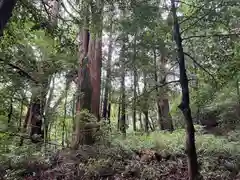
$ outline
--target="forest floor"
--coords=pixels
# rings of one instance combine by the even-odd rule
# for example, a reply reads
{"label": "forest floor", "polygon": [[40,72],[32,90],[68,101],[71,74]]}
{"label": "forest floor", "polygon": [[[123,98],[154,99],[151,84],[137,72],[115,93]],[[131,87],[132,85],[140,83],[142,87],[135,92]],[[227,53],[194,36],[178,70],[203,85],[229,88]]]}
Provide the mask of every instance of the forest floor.
{"label": "forest floor", "polygon": [[[107,145],[82,146],[77,150],[64,149],[58,151],[47,157],[39,156],[33,157],[11,165],[11,167],[0,168],[1,177],[5,180],[21,179],[30,180],[102,180],[136,180],[188,180],[187,163],[187,158],[183,151],[173,152],[160,151],[159,148],[153,148],[148,145],[145,145],[150,148],[141,147],[134,150],[127,149],[120,145]],[[198,157],[201,174],[205,180],[240,180],[240,174],[239,170],[240,165],[239,156],[234,153],[229,152],[230,150],[226,150],[224,144],[222,147],[223,151],[217,149],[217,151],[211,154],[207,153],[202,150],[198,150]],[[179,146],[174,140],[172,142]],[[128,142],[123,142],[126,146]],[[205,142],[208,141],[206,136]],[[236,151],[239,152],[240,148]]]}

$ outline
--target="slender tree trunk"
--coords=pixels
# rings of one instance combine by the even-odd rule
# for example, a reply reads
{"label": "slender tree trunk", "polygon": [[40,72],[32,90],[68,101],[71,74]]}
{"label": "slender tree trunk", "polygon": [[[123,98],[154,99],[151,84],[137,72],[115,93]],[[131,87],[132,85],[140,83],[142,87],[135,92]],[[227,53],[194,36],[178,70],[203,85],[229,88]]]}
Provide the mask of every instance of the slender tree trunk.
{"label": "slender tree trunk", "polygon": [[155,131],[153,121],[152,120],[149,116],[148,114],[148,123],[149,127],[153,133],[154,129]]}
{"label": "slender tree trunk", "polygon": [[118,111],[118,122],[117,126],[118,130],[120,130],[121,116],[121,103],[120,102],[121,98],[119,98]]}
{"label": "slender tree trunk", "polygon": [[144,125],[144,129],[145,133],[149,134],[149,120],[148,111],[147,110],[142,113],[145,115],[145,118],[144,121],[145,119],[144,123],[145,121]]}
{"label": "slender tree trunk", "polygon": [[173,19],[174,24],[173,28],[174,32],[174,39],[176,43],[178,52],[179,65],[180,73],[180,83],[182,90],[182,99],[181,103],[179,107],[183,114],[185,118],[186,126],[186,148],[188,159],[188,164],[189,178],[190,180],[194,180],[199,179],[199,175],[197,157],[195,143],[195,132],[192,119],[190,105],[189,107],[190,102],[189,97],[189,93],[188,80],[185,67],[184,51],[183,51],[181,34],[177,16],[175,4],[175,0],[171,0]]}
{"label": "slender tree trunk", "polygon": [[239,79],[237,79],[236,83],[237,95],[238,103],[240,106],[240,92],[239,83]]}
{"label": "slender tree trunk", "polygon": [[137,93],[137,87],[138,83],[137,80],[138,82],[137,75],[137,69],[135,64],[136,56],[136,35],[135,33],[134,40],[133,59],[133,64],[134,68],[133,66],[134,69],[133,74],[134,78],[133,82],[134,80],[133,94],[134,92],[133,101],[133,118],[132,116],[133,122],[133,130],[136,131],[136,109]]}
{"label": "slender tree trunk", "polygon": [[18,131],[22,130],[21,129],[22,123],[22,118],[24,103],[24,99],[21,100],[21,104],[20,107],[21,105],[20,110],[19,123],[19,127]]}
{"label": "slender tree trunk", "polygon": [[62,147],[64,147],[65,137],[66,123],[67,108],[67,100],[68,92],[66,88],[65,98],[64,107],[64,115],[62,125]]}
{"label": "slender tree trunk", "polygon": [[142,73],[145,75],[143,75],[144,79],[144,89],[143,87],[144,91],[143,89],[144,93],[143,91],[144,95],[144,100],[143,113],[145,116],[145,124],[144,129],[147,134],[149,133],[149,114],[148,110],[149,112],[148,98],[147,85],[146,72]]}
{"label": "slender tree trunk", "polygon": [[157,99],[156,97],[157,103],[156,101],[158,112],[157,110],[158,114],[158,122],[159,128],[160,130],[164,130],[164,126],[163,122],[161,109],[160,102],[160,97],[158,85],[157,86],[158,82],[157,67],[157,58],[156,51],[155,49],[153,50],[154,56],[154,64],[155,68],[154,75],[156,86],[155,85],[157,95]]}
{"label": "slender tree trunk", "polygon": [[3,30],[5,27],[7,23],[12,15],[13,8],[15,7],[17,0],[2,0],[0,3],[0,38],[3,34]]}
{"label": "slender tree trunk", "polygon": [[123,43],[120,56],[121,66],[121,95],[122,93],[121,100],[121,117],[120,126],[120,130],[123,135],[124,139],[126,136],[126,103],[125,86],[125,55],[124,57],[125,49],[125,41],[123,41]]}
{"label": "slender tree trunk", "polygon": [[142,130],[143,130],[143,126],[142,117],[142,113],[140,111],[139,116],[140,128]]}
{"label": "slender tree trunk", "polygon": [[107,116],[108,122],[110,125],[111,121],[111,118],[110,120],[111,114],[111,103],[109,103],[108,105],[108,109]]}
{"label": "slender tree trunk", "polygon": [[196,104],[197,108],[196,117],[196,123],[200,124],[200,120],[199,117],[200,113],[199,98],[199,81],[197,75],[197,66],[194,62],[194,68],[196,79],[195,92],[196,90]]}
{"label": "slender tree trunk", "polygon": [[[110,26],[109,43],[108,50],[107,67],[107,73],[106,77],[105,90],[103,106],[103,112],[102,116],[106,121],[107,117],[108,111],[110,111],[110,109],[108,109],[109,96],[109,94],[111,90],[111,64],[113,45],[113,32],[112,28],[113,24],[113,16],[111,16],[110,22]],[[109,115],[108,118],[110,118]]]}
{"label": "slender tree trunk", "polygon": [[12,119],[13,111],[13,110],[13,94],[10,100],[9,110],[8,115],[8,125],[9,127]]}
{"label": "slender tree trunk", "polygon": [[[52,77],[52,86],[51,86],[51,83],[48,85],[51,86],[49,89],[49,96],[48,96],[48,99],[46,100],[45,107],[44,107],[45,117],[44,117],[44,126],[43,127],[44,127],[44,143],[46,147],[46,142],[48,141],[48,128],[49,128],[49,123],[53,112],[52,112],[52,110],[51,111],[50,104],[51,104],[53,98],[54,88],[55,88],[55,78],[54,77]],[[49,80],[51,82],[51,80]]]}
{"label": "slender tree trunk", "polygon": [[75,116],[76,112],[75,114],[76,102],[76,94],[73,94],[72,101],[72,131],[74,132],[76,128],[76,121]]}

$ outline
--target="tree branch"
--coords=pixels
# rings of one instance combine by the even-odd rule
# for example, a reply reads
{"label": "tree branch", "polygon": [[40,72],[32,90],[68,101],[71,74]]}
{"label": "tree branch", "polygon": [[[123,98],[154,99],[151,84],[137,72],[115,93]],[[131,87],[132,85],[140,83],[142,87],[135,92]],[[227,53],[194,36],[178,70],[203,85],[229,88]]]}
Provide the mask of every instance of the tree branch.
{"label": "tree branch", "polygon": [[187,37],[182,39],[182,41],[187,40],[194,38],[202,38],[217,37],[228,37],[240,35],[240,33],[232,33],[228,34],[219,34],[205,35],[196,35]]}
{"label": "tree branch", "polygon": [[184,51],[184,55],[188,56],[194,63],[204,71],[210,76],[211,76],[215,83],[217,84],[217,81],[213,75],[208,71],[200,64],[189,54],[185,52]]}
{"label": "tree branch", "polygon": [[33,82],[37,83],[39,82],[35,79],[27,72],[21,68],[9,62],[7,62],[7,61],[0,58],[0,61],[14,69],[18,70],[17,73],[21,75],[22,76],[23,76],[33,81]]}
{"label": "tree branch", "polygon": [[196,24],[207,16],[211,14],[213,10],[217,9],[218,8],[222,5],[223,1],[223,0],[218,4],[218,5],[213,8],[210,8],[210,9],[207,13],[203,15],[194,22],[187,27],[186,29],[182,30],[181,34],[182,34],[186,31],[190,29],[192,26],[196,25]]}

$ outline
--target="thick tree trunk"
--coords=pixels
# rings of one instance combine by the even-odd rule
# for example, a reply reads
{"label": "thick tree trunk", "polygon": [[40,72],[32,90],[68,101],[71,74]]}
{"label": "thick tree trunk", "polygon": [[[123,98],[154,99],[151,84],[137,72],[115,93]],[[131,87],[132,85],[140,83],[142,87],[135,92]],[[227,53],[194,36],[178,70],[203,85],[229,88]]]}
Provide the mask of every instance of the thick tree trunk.
{"label": "thick tree trunk", "polygon": [[[167,87],[160,88],[159,89],[157,85],[159,82],[157,72],[157,61],[156,52],[154,49],[154,56],[155,62],[154,60],[155,66],[155,80],[156,84],[157,100],[158,116],[158,120],[159,128],[162,130],[166,130],[173,131],[173,125],[172,118],[170,114],[169,104],[168,97]],[[160,83],[162,84],[166,83],[166,77],[165,79],[166,73],[166,67],[165,67],[167,62],[165,59],[163,52],[162,52],[160,60],[160,67],[161,71],[160,78]]]}
{"label": "thick tree trunk", "polygon": [[[34,94],[32,96],[30,104],[28,108],[27,114],[25,118],[23,129],[23,132],[25,132],[27,128],[30,135],[31,141],[34,143],[40,142],[43,137],[44,139],[44,131],[42,131],[43,119],[44,108],[46,100],[46,95],[47,89],[46,84],[42,84],[44,85],[39,86],[35,89],[39,90]],[[21,138],[20,143],[21,146],[23,143],[23,138]]]}
{"label": "thick tree trunk", "polygon": [[[103,105],[103,112],[102,117],[105,119],[107,119],[107,116],[109,110],[110,112],[110,109],[108,109],[109,95],[109,94],[111,91],[111,64],[113,45],[113,39],[112,34],[113,36],[112,27],[113,22],[112,19],[114,17],[111,17],[110,22],[110,26],[109,43],[108,50],[107,67],[107,71],[105,87],[105,91]],[[109,116],[108,116],[109,119],[111,117]]]}
{"label": "thick tree trunk", "polygon": [[181,103],[179,107],[183,114],[185,118],[186,126],[186,148],[188,159],[188,163],[189,179],[191,180],[195,180],[199,178],[199,175],[197,157],[195,143],[195,132],[192,119],[190,105],[189,107],[190,102],[189,97],[189,93],[188,80],[185,67],[185,62],[183,49],[182,45],[182,41],[179,24],[178,21],[177,12],[176,14],[175,0],[171,0],[172,9],[174,26],[173,28],[174,30],[174,39],[176,43],[178,52],[179,65],[180,73],[180,82],[182,90],[182,99]]}
{"label": "thick tree trunk", "polygon": [[[170,111],[169,106],[169,101],[167,95],[166,96],[163,91],[162,95],[163,94],[161,99],[159,103],[158,104],[160,108],[161,112],[161,116],[162,130],[174,131],[172,130],[174,130],[172,120],[171,114],[168,112]],[[165,96],[164,98],[164,94]]]}
{"label": "thick tree trunk", "polygon": [[0,5],[0,38],[3,34],[3,30],[5,27],[7,23],[12,15],[13,8],[15,7],[17,0],[1,0]]}
{"label": "thick tree trunk", "polygon": [[91,35],[90,40],[88,55],[90,62],[90,77],[92,89],[91,110],[92,113],[96,116],[99,121],[100,119],[99,111],[100,109],[100,104],[101,84],[101,77],[102,57],[102,23],[103,19],[102,15],[103,9],[103,2],[97,1],[96,3],[91,5],[92,19],[91,25],[95,28],[96,33],[92,33],[92,37]]}

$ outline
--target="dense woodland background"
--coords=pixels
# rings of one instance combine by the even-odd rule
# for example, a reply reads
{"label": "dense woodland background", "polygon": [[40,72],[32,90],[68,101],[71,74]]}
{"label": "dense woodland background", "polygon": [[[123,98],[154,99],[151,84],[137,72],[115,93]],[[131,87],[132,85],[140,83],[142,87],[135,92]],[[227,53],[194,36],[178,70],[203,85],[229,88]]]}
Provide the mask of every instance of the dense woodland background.
{"label": "dense woodland background", "polygon": [[220,179],[227,180],[240,179],[240,86],[240,9],[240,1],[233,0],[117,0],[0,0],[0,179],[119,179],[141,179],[145,180],[166,179],[172,180],[177,179]]}

